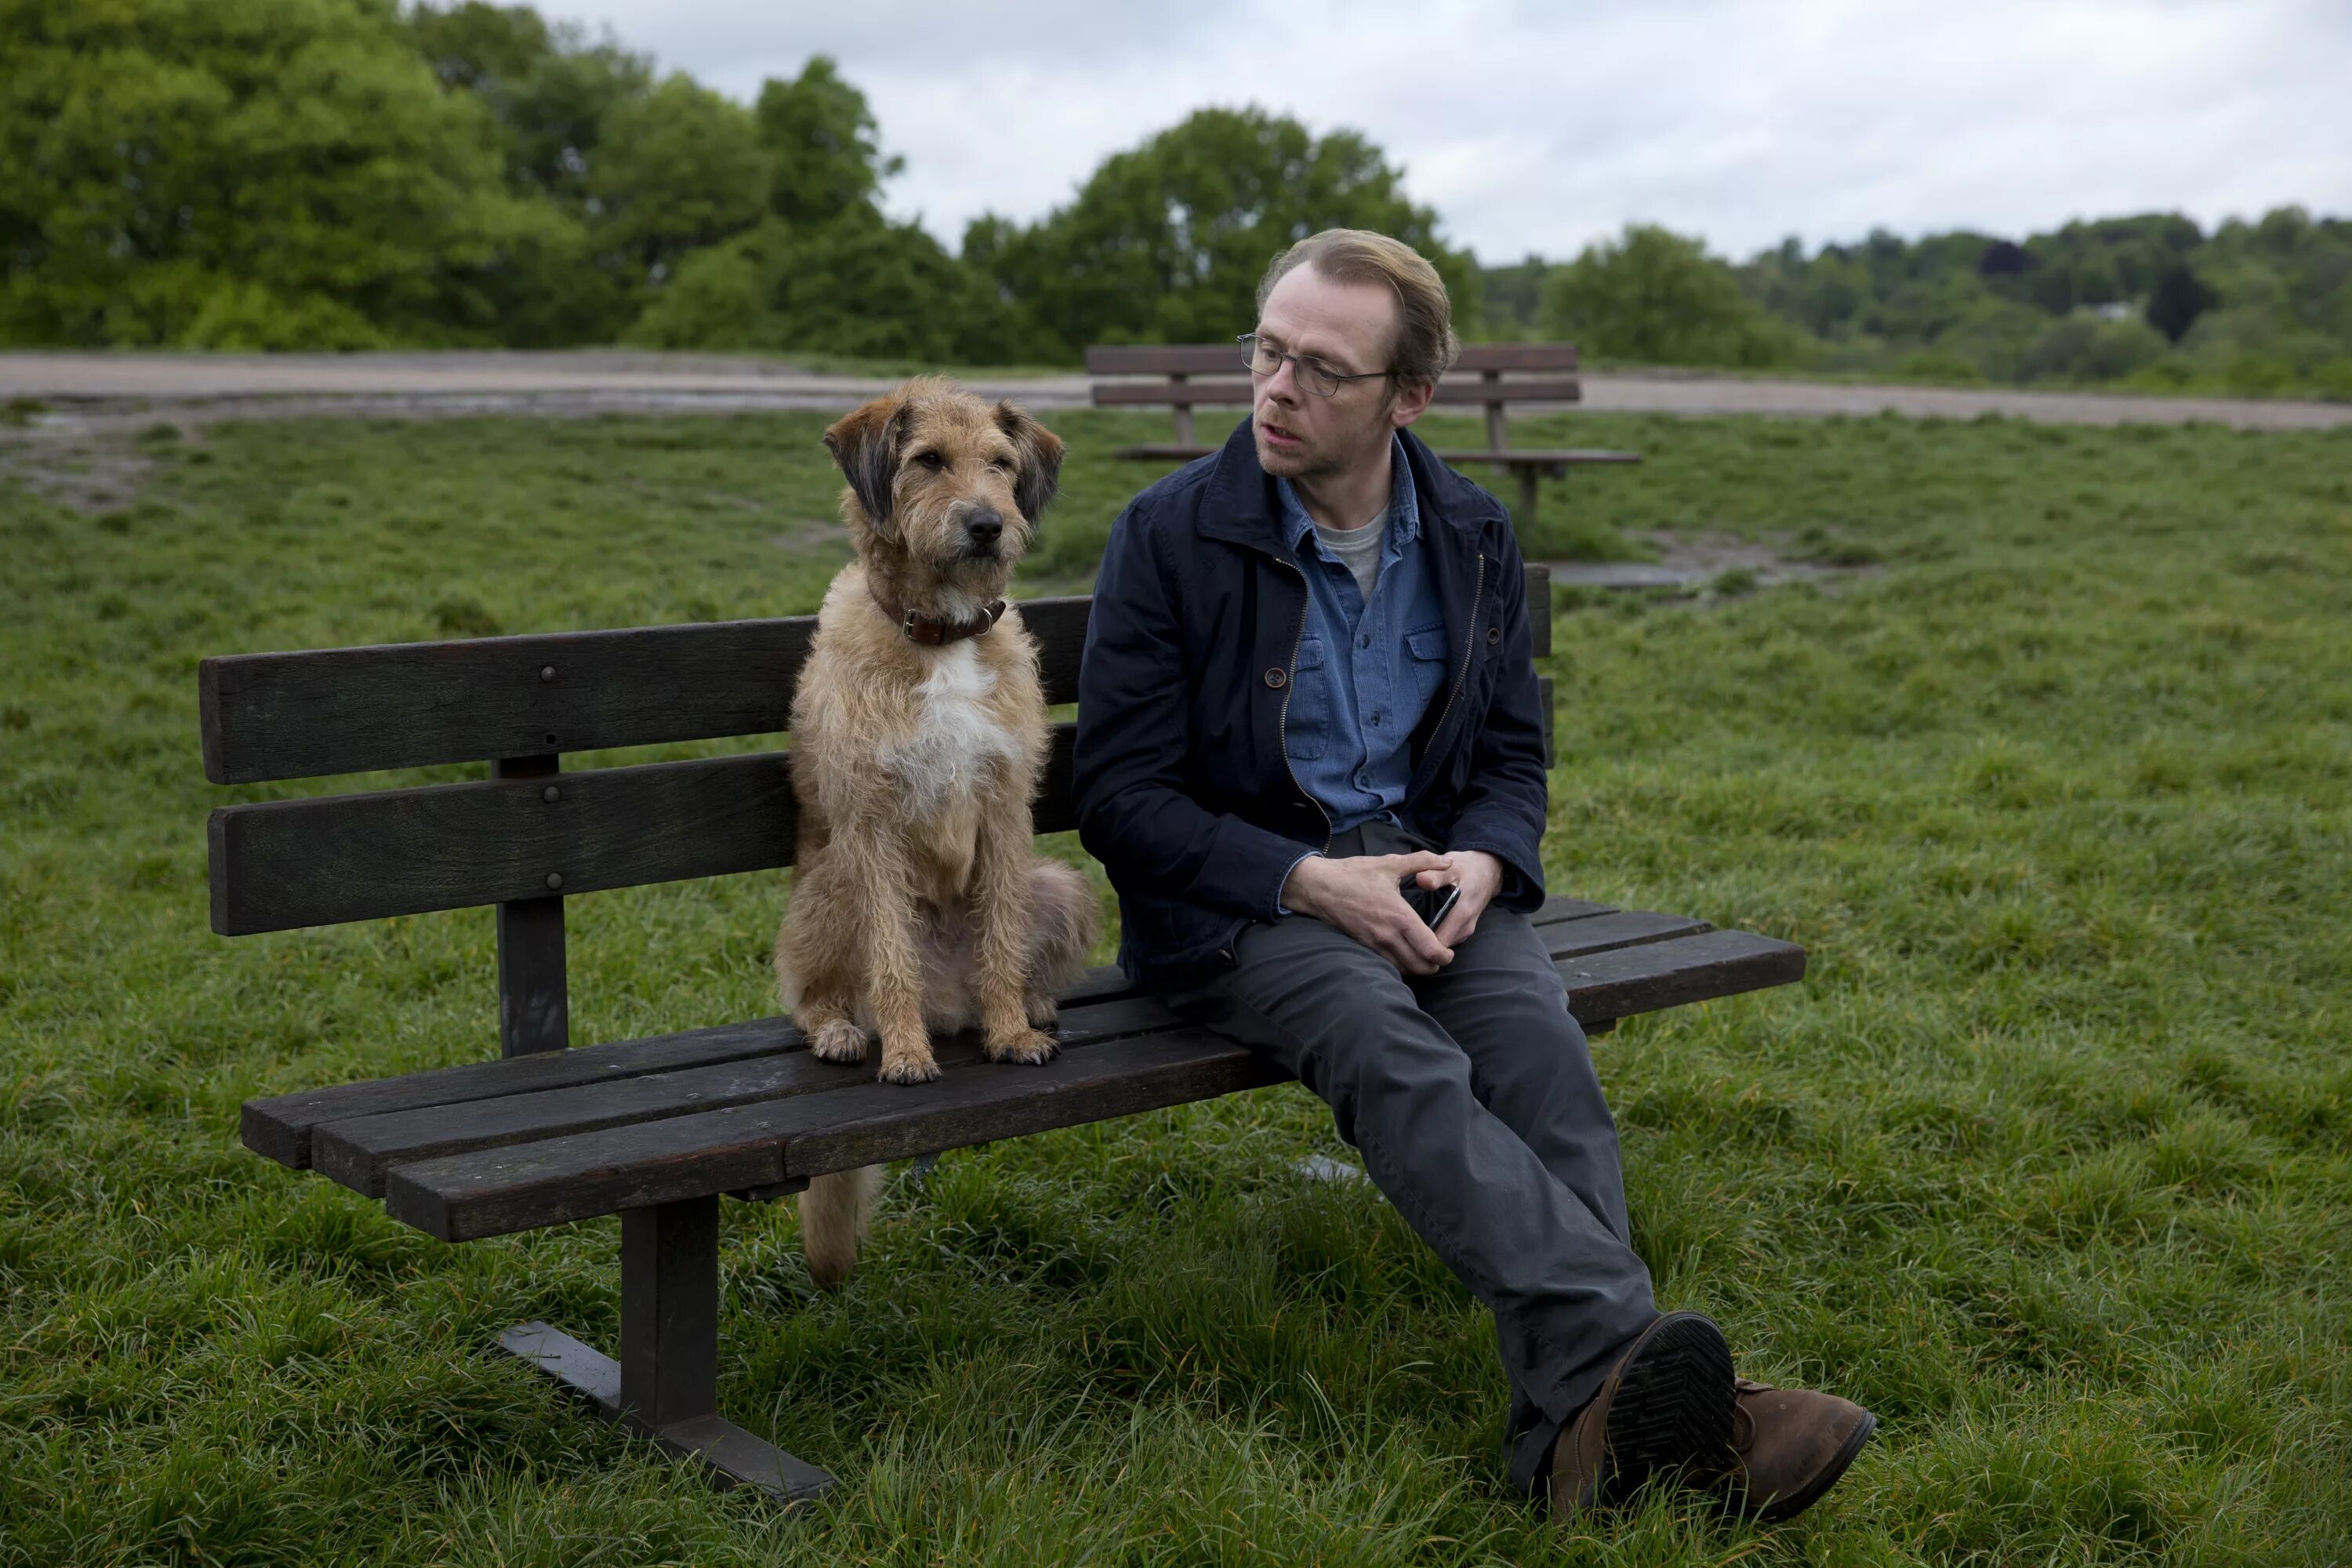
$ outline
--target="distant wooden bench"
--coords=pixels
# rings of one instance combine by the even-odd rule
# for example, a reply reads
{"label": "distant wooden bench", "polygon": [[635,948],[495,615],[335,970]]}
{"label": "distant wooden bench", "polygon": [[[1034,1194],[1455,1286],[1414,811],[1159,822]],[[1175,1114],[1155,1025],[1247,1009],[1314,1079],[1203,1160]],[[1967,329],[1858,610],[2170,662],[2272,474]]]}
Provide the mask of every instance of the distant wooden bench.
{"label": "distant wooden bench", "polygon": [[[1440,405],[1480,405],[1486,413],[1486,447],[1440,451],[1435,455],[1448,465],[1490,464],[1517,479],[1516,525],[1524,528],[1536,515],[1539,478],[1564,478],[1575,465],[1639,463],[1639,453],[1588,449],[1509,449],[1507,413],[1511,403],[1570,403],[1580,401],[1577,346],[1568,343],[1468,345],[1435,389],[1433,403]],[[1238,345],[1097,345],[1087,350],[1086,369],[1095,378],[1091,398],[1096,406],[1171,406],[1174,440],[1129,446],[1112,454],[1119,458],[1185,462],[1218,449],[1198,442],[1193,415],[1196,406],[1251,405],[1252,385]]]}
{"label": "distant wooden bench", "polygon": [[[543,1322],[508,1329],[502,1347],[589,1398],[595,1409],[735,1482],[785,1500],[823,1492],[832,1478],[718,1415],[719,1198],[770,1199],[803,1189],[813,1175],[1211,1098],[1274,1082],[1279,1075],[1250,1049],[1179,1019],[1110,968],[1094,970],[1061,998],[1062,1056],[1045,1068],[985,1063],[971,1037],[939,1042],[941,1081],[908,1089],[812,1057],[787,1016],[570,1049],[563,900],[579,893],[788,866],[795,845],[788,752],[560,772],[561,752],[782,731],[814,617],[214,658],[200,666],[203,749],[207,777],[222,785],[490,759],[488,779],[223,806],[208,822],[213,930],[227,936],[494,904],[502,1058],[254,1100],[242,1107],[242,1139],[257,1153],[331,1177],[435,1237],[457,1242],[620,1214],[621,1325],[617,1362]],[[1580,1018],[1596,1034],[1623,1016],[1797,980],[1805,966],[1801,948],[1689,919],[1555,898],[1536,917]],[[1073,701],[1090,600],[1060,597],[1021,606],[1042,648],[1046,700]],[[1040,833],[1072,828],[1071,725],[1059,726],[1034,821]],[[1549,650],[1549,572],[1532,567],[1526,583],[1537,653]]]}

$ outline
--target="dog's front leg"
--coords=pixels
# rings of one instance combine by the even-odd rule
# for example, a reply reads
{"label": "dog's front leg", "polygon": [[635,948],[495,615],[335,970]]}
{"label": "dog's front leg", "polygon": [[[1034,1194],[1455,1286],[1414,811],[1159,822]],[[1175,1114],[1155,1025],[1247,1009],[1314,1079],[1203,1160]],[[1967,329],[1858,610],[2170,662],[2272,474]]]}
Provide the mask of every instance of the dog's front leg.
{"label": "dog's front leg", "polygon": [[1026,992],[1029,979],[1033,911],[1031,895],[1032,820],[1025,798],[1015,797],[992,805],[981,820],[974,871],[974,903],[978,924],[977,963],[974,989],[980,1010],[985,1053],[991,1060],[1042,1064],[1058,1053],[1055,1039],[1032,1025]]}
{"label": "dog's front leg", "polygon": [[866,899],[865,931],[867,940],[866,999],[880,1045],[880,1079],[907,1085],[932,1080],[940,1076],[923,1016],[923,975],[917,934],[917,912],[912,864],[897,830],[886,820],[867,820],[836,841],[836,847],[849,851],[856,865],[856,878]]}

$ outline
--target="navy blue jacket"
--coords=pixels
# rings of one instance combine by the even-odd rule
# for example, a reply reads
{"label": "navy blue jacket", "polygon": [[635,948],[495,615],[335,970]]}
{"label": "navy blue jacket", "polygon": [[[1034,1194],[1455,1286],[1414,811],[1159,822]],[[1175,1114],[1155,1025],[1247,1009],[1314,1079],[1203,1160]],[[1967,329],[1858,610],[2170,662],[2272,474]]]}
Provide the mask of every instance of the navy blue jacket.
{"label": "navy blue jacket", "polygon": [[[1232,964],[1234,938],[1250,921],[1275,920],[1281,884],[1301,851],[1328,845],[1329,820],[1294,778],[1284,741],[1286,698],[1307,610],[1305,578],[1280,533],[1278,503],[1245,418],[1219,452],[1192,463],[1141,492],[1115,521],[1097,584],[1080,679],[1074,788],[1082,843],[1104,865],[1121,900],[1123,968],[1140,984],[1160,989],[1199,984]],[[1412,737],[1412,772],[1400,816],[1404,826],[1444,848],[1487,850],[1507,868],[1500,906],[1530,910],[1544,898],[1538,846],[1548,810],[1538,690],[1532,668],[1522,561],[1502,503],[1440,462],[1408,429],[1402,442],[1420,500],[1429,566],[1442,603],[1450,652],[1449,677]]]}

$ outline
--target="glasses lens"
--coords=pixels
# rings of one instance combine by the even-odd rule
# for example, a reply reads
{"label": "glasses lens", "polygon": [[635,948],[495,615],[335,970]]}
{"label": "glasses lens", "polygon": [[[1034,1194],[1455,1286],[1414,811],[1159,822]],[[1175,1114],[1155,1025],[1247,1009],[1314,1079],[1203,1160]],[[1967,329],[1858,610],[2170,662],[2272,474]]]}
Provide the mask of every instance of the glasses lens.
{"label": "glasses lens", "polygon": [[1270,374],[1278,362],[1255,334],[1242,336],[1238,340],[1244,364],[1254,373],[1262,374]]}
{"label": "glasses lens", "polygon": [[1341,384],[1339,376],[1330,367],[1314,360],[1302,358],[1296,361],[1297,377],[1302,386],[1312,395],[1328,397],[1336,394]]}

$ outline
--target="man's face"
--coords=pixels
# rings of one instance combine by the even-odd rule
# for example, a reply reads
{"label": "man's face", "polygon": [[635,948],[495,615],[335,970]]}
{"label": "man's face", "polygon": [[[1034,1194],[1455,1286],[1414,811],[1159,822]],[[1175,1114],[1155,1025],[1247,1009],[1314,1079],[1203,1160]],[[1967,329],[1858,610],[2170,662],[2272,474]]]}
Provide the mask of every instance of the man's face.
{"label": "man's face", "polygon": [[[1394,384],[1384,377],[1342,382],[1334,396],[1316,396],[1299,384],[1296,366],[1286,361],[1273,375],[1254,375],[1253,426],[1257,455],[1266,473],[1299,479],[1349,471],[1376,458],[1399,420]],[[1340,283],[1324,277],[1311,263],[1297,267],[1280,279],[1266,299],[1255,329],[1262,342],[1282,352],[1311,357],[1344,374],[1388,371],[1399,319],[1395,296],[1381,285]]]}

